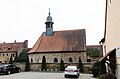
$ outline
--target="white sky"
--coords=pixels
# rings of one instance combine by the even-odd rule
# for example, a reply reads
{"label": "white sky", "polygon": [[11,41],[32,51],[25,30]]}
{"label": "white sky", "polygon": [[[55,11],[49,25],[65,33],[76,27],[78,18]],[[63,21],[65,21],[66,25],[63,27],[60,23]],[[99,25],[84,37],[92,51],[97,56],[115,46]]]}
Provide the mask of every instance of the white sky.
{"label": "white sky", "polygon": [[45,30],[45,25],[46,19],[48,15],[49,9],[50,8],[51,15],[53,19],[54,24],[53,27],[54,31],[61,30],[81,29],[86,29],[86,41],[87,45],[94,45],[99,44],[99,42],[103,37],[104,33],[105,11],[105,1],[107,0],[0,0],[0,41],[1,43],[6,42],[14,42],[15,39],[18,42],[23,42],[24,40],[28,40],[28,43],[29,47],[32,47],[36,42],[41,35]]}

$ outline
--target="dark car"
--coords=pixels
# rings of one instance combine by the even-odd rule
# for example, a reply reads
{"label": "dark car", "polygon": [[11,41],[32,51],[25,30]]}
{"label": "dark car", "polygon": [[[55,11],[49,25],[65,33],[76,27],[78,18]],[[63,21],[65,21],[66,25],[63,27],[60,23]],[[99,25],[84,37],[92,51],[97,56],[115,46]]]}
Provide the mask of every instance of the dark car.
{"label": "dark car", "polygon": [[3,74],[8,74],[8,75],[12,73],[19,73],[21,70],[21,68],[14,66],[16,65],[10,64],[0,64],[0,74],[5,73]]}

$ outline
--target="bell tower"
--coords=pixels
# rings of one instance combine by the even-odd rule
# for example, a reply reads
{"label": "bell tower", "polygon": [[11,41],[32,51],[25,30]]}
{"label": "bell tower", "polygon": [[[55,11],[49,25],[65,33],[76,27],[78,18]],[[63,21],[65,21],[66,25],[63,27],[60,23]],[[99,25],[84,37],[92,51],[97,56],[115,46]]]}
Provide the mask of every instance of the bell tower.
{"label": "bell tower", "polygon": [[49,10],[49,14],[47,18],[45,23],[46,25],[46,36],[51,36],[53,33],[53,26],[54,22],[52,22],[52,17],[50,15],[50,8]]}

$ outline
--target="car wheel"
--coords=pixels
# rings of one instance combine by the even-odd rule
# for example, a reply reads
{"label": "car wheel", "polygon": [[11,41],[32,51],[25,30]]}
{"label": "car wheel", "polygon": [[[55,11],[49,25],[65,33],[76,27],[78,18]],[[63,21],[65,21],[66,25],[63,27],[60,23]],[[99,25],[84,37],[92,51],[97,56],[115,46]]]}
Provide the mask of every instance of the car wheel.
{"label": "car wheel", "polygon": [[18,73],[20,73],[20,71],[22,70],[18,69]]}
{"label": "car wheel", "polygon": [[63,76],[66,78],[68,78],[68,76],[66,75]]}
{"label": "car wheel", "polygon": [[79,78],[78,74],[76,77],[77,78]]}
{"label": "car wheel", "polygon": [[9,71],[8,70],[7,75],[10,75],[12,73]]}

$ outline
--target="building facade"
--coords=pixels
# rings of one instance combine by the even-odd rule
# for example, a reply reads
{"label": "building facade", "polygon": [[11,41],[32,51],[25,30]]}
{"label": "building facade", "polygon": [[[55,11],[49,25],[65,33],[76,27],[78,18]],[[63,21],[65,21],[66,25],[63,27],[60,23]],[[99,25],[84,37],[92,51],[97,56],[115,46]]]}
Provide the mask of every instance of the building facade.
{"label": "building facade", "polygon": [[103,58],[100,59],[100,61],[105,61],[105,65],[107,61],[107,66],[108,70],[107,68],[108,71],[106,72],[116,74],[118,78],[119,79],[120,77],[118,76],[120,73],[119,67],[120,67],[116,62],[117,57],[115,56],[117,56],[116,53],[116,47],[120,46],[120,8],[119,10],[120,6],[120,0],[106,0],[106,5],[105,20],[105,28],[104,37],[100,42],[103,46]]}
{"label": "building facade", "polygon": [[106,8],[105,23],[105,31],[104,35],[103,50],[103,55],[104,55],[118,46],[120,46],[120,34],[119,36],[120,32],[120,10],[117,8],[120,8],[120,1],[118,0],[106,0]]}
{"label": "building facade", "polygon": [[9,61],[12,54],[12,56],[14,61],[15,56],[18,55],[19,55],[19,51],[23,48],[28,48],[28,40],[23,41],[25,42],[16,42],[16,41],[12,43],[7,43],[3,42],[5,43],[0,43],[0,63],[9,63]]}

